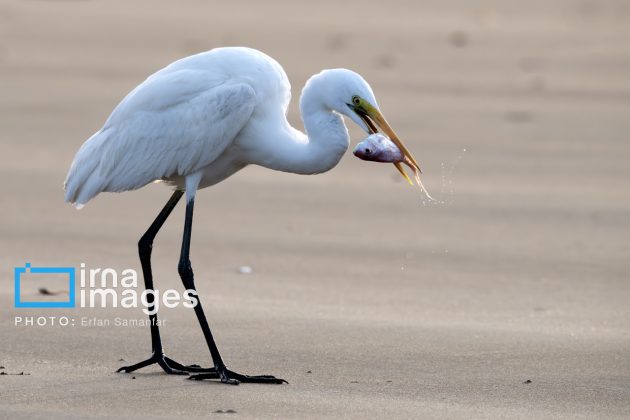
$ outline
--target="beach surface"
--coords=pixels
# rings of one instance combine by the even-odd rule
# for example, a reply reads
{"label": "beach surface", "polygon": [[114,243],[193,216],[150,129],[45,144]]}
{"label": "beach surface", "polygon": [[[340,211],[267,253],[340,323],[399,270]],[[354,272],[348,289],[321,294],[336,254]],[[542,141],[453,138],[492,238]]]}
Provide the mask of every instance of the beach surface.
{"label": "beach surface", "polygon": [[[630,418],[630,7],[627,1],[488,1],[340,2],[201,2],[6,0],[0,6],[0,170],[2,174],[0,232],[0,418],[198,418],[524,418],[601,419]],[[225,45],[245,45],[263,50],[282,64],[293,84],[290,122],[302,129],[296,101],[306,78],[324,68],[348,67],[362,74],[374,90],[382,111],[422,165],[425,186],[442,204],[430,204],[388,164],[363,163],[348,152],[335,170],[316,176],[297,176],[250,166],[224,182],[197,194],[191,258],[201,301],[227,366],[246,374],[274,374],[290,382],[281,386],[245,384],[235,387],[164,374],[155,365],[128,375],[115,370],[150,356],[149,327],[134,324],[147,318],[140,308],[14,309],[14,267],[25,266],[130,269],[141,272],[136,243],[171,194],[159,183],[125,194],[101,194],[79,212],[63,202],[62,183],[77,148],[101,126],[115,105],[148,75],[180,57]],[[183,363],[212,364],[193,311],[181,307],[159,311],[166,354]],[[158,235],[152,255],[156,288],[183,290],[176,270],[184,216],[181,204]],[[356,126],[350,126],[351,147],[366,136]],[[23,299],[43,299],[37,288],[24,291]]]}

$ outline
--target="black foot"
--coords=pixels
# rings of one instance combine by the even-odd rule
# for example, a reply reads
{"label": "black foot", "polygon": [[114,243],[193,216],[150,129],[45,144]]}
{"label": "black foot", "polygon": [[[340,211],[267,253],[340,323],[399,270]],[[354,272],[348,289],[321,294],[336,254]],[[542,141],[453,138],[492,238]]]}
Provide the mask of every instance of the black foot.
{"label": "black foot", "polygon": [[254,383],[277,384],[289,383],[285,380],[271,375],[262,375],[252,376],[244,375],[231,371],[225,367],[222,369],[214,369],[214,371],[192,375],[187,379],[194,380],[219,379],[223,383],[237,385],[242,382],[245,383]]}
{"label": "black foot", "polygon": [[168,374],[175,374],[186,375],[190,373],[204,373],[211,374],[217,370],[213,368],[203,368],[198,365],[183,365],[161,354],[155,354],[148,359],[130,366],[125,366],[118,369],[117,372],[129,373],[139,369],[153,364],[157,364]]}

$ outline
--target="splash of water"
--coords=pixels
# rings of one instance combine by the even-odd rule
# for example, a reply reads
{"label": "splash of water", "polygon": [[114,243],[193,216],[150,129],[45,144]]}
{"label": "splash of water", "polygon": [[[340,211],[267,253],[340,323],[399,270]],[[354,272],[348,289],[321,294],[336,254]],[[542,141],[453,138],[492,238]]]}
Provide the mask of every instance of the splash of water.
{"label": "splash of water", "polygon": [[454,193],[453,175],[457,166],[458,166],[466,152],[466,148],[464,148],[451,165],[447,172],[446,165],[443,161],[441,164],[441,175],[442,183],[438,200],[432,197],[421,182],[418,173],[414,173],[417,184],[422,192],[421,198],[423,206],[438,205],[451,205],[455,202]]}

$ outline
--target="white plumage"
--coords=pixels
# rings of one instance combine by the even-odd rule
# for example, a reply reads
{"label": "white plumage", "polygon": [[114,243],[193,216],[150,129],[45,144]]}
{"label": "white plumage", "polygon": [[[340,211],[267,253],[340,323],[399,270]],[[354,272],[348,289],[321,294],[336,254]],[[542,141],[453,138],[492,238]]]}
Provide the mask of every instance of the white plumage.
{"label": "white plumage", "polygon": [[[102,128],[85,142],[76,155],[65,182],[65,200],[80,207],[102,191],[118,192],[136,189],[158,179],[186,190],[190,200],[196,190],[220,182],[248,164],[256,164],[283,171],[305,174],[324,172],[335,166],[349,145],[348,133],[340,114],[348,116],[368,132],[372,116],[367,107],[378,113],[378,107],[370,86],[356,73],[343,69],[325,70],[309,79],[303,90],[300,105],[307,136],[289,125],[286,114],[291,95],[289,81],[283,69],[276,61],[259,51],[246,48],[220,48],[178,60],[152,75],[127,95],[115,109]],[[352,103],[359,97],[365,104]]]}
{"label": "white plumage", "polygon": [[[177,188],[138,243],[146,290],[154,291],[151,266],[151,251],[155,237],[185,191],[187,197],[183,239],[178,269],[184,287],[198,297],[189,256],[195,195],[198,188],[207,187],[223,180],[249,164],[261,165],[272,169],[302,174],[312,174],[327,171],[336,165],[348,147],[349,137],[342,115],[348,116],[368,132],[375,132],[379,126],[411,161],[415,162],[379,111],[371,88],[357,73],[343,69],[325,70],[309,79],[302,92],[300,108],[307,135],[291,127],[286,118],[290,95],[290,86],[286,75],[278,63],[261,52],[245,48],[221,48],[179,60],[154,74],[128,94],[114,110],[101,129],[86,141],[77,153],[65,182],[66,200],[79,208],[100,192],[107,191],[119,192],[136,189],[156,180],[163,180]],[[166,356],[160,338],[156,312],[149,315],[151,323],[152,354],[150,358],[130,366],[121,367],[118,371],[129,372],[156,363],[167,373],[195,373],[194,379],[219,379],[225,383],[251,382],[280,384],[287,381],[270,375],[248,376],[229,370],[222,359],[198,298],[194,308],[214,364],[211,368],[180,364]]]}

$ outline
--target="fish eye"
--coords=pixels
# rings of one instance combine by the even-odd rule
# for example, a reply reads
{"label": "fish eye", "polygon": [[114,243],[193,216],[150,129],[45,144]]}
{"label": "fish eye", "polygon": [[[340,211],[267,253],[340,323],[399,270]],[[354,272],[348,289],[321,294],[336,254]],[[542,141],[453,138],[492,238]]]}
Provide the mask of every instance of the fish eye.
{"label": "fish eye", "polygon": [[364,151],[364,152],[366,155],[370,155],[372,151],[371,150],[370,148],[366,148]]}
{"label": "fish eye", "polygon": [[357,106],[361,104],[360,103],[361,101],[359,96],[356,95],[352,97],[352,100],[353,104]]}

